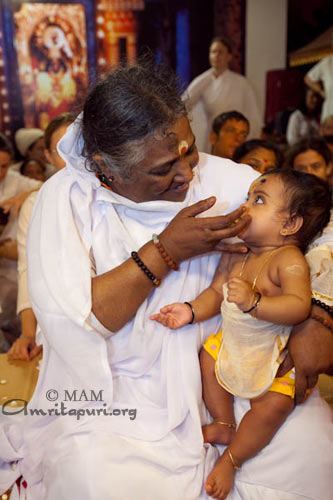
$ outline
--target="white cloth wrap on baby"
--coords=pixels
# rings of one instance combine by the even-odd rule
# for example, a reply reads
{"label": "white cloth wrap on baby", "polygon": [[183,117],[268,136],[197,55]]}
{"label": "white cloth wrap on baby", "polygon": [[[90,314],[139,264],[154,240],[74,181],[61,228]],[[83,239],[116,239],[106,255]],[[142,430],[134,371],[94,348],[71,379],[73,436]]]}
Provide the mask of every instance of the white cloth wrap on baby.
{"label": "white cloth wrap on baby", "polygon": [[[219,382],[228,392],[243,398],[254,398],[265,392],[271,385],[279,366],[283,359],[283,350],[286,345],[291,330],[289,326],[275,324],[254,318],[249,314],[245,314],[233,303],[223,300],[221,308],[223,338],[216,365],[216,369]],[[227,284],[223,284],[223,297],[227,297]]]}

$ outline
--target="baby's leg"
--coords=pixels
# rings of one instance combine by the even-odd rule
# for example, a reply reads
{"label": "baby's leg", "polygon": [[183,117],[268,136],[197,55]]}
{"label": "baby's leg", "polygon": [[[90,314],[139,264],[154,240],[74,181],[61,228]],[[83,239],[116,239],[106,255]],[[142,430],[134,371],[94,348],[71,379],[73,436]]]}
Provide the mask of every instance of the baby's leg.
{"label": "baby's leg", "polygon": [[200,354],[200,361],[202,380],[203,394],[203,398],[208,409],[214,420],[211,424],[202,427],[205,442],[221,444],[229,444],[235,432],[236,427],[233,409],[233,396],[221,387],[217,381],[215,373],[215,359],[203,348]]}
{"label": "baby's leg", "polygon": [[221,499],[225,499],[232,488],[233,484],[235,471],[247,460],[255,455],[269,443],[277,431],[294,408],[294,401],[291,397],[275,392],[268,392],[261,396],[251,401],[251,409],[245,414],[230,445],[224,452],[217,462],[213,470],[208,477],[206,483],[206,492],[215,498]]}

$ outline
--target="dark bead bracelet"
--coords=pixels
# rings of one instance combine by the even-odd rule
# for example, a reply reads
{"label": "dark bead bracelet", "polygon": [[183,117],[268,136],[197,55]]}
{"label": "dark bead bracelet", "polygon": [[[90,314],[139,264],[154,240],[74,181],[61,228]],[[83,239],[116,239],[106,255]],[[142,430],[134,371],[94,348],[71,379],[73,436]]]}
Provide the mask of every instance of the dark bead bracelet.
{"label": "dark bead bracelet", "polygon": [[311,301],[313,305],[315,305],[326,311],[330,316],[333,320],[333,309],[327,304],[313,297],[312,297]]}
{"label": "dark bead bracelet", "polygon": [[160,286],[161,282],[162,281],[157,278],[153,275],[153,274],[146,266],[142,261],[138,255],[138,253],[132,250],[131,255],[131,256],[134,261],[152,282],[152,284],[156,287]]}

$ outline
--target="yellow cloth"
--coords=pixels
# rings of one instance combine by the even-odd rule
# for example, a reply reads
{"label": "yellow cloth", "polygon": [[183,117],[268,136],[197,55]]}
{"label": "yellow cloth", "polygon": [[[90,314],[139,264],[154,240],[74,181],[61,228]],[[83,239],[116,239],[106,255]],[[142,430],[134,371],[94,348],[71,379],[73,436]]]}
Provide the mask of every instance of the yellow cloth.
{"label": "yellow cloth", "polygon": [[[273,382],[269,390],[269,391],[281,393],[289,396],[294,398],[295,392],[295,373],[294,368],[281,377],[276,377]],[[210,335],[204,344],[204,348],[212,357],[217,362],[218,354],[222,341],[222,330],[215,335]]]}

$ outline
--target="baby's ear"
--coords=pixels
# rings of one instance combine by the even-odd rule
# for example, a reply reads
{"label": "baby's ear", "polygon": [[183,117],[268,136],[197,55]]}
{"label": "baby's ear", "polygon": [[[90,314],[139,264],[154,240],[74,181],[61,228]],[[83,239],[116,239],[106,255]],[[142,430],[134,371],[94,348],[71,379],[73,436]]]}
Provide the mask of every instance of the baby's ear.
{"label": "baby's ear", "polygon": [[296,234],[301,228],[303,224],[303,217],[301,216],[292,215],[285,221],[279,233],[283,236],[287,236]]}

